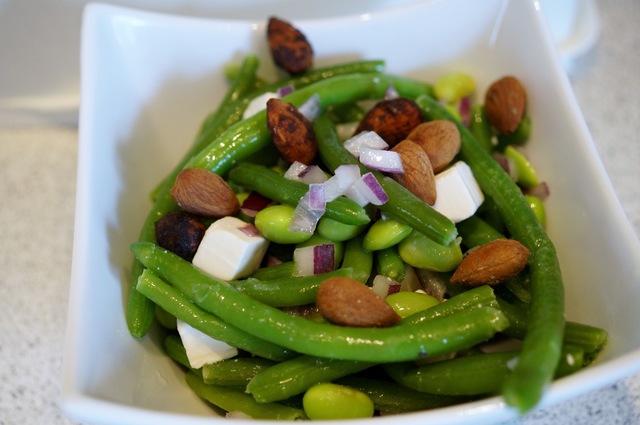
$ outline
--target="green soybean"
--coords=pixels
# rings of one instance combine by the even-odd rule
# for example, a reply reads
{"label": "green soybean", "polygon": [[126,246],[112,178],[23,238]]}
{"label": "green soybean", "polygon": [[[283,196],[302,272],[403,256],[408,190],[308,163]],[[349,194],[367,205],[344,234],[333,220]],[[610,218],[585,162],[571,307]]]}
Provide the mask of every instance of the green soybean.
{"label": "green soybean", "polygon": [[532,124],[531,117],[527,112],[525,114],[514,132],[510,134],[497,134],[498,144],[497,148],[502,149],[507,146],[514,145],[521,145],[525,143],[529,140],[531,132]]}
{"label": "green soybean", "polygon": [[414,230],[398,244],[399,256],[408,264],[414,267],[440,272],[447,272],[455,269],[462,259],[463,254],[459,243],[455,243],[450,246],[444,246],[439,244],[422,234]]}
{"label": "green soybean", "polygon": [[525,199],[529,204],[534,213],[543,227],[546,227],[546,209],[542,200],[534,195],[524,195]]}
{"label": "green soybean", "polygon": [[290,230],[291,225],[294,212],[294,206],[280,204],[269,206],[259,211],[255,217],[254,224],[263,236],[270,241],[282,244],[294,244],[302,242],[310,238],[313,234],[300,231]]}
{"label": "green soybean", "polygon": [[386,276],[398,282],[402,282],[406,274],[406,269],[405,264],[398,252],[397,244],[392,246],[375,252],[376,265],[377,273],[380,275]]}
{"label": "green soybean", "polygon": [[329,240],[341,242],[351,239],[362,232],[366,229],[366,225],[354,225],[346,224],[328,217],[323,216],[319,221],[316,230],[319,234]]}
{"label": "green soybean", "polygon": [[517,183],[526,188],[530,188],[539,184],[539,179],[537,174],[530,161],[526,158],[524,154],[519,151],[512,146],[507,146],[503,152],[505,156],[513,160],[517,171]]}
{"label": "green soybean", "polygon": [[435,298],[425,293],[406,291],[402,291],[388,295],[385,300],[400,316],[404,318],[432,307],[439,304],[439,301]]}
{"label": "green soybean", "polygon": [[440,76],[436,81],[434,85],[434,93],[437,98],[451,104],[457,102],[464,97],[471,95],[475,90],[475,81],[469,74],[461,72],[452,72]]}
{"label": "green soybean", "polygon": [[342,264],[342,268],[350,268],[353,274],[353,278],[365,284],[369,280],[373,267],[373,253],[365,249],[363,245],[364,236],[361,234],[344,243],[344,252]]}
{"label": "green soybean", "polygon": [[384,249],[397,244],[410,234],[412,230],[411,226],[394,219],[381,219],[373,223],[367,232],[364,239],[364,248],[370,251],[374,251]]}
{"label": "green soybean", "polygon": [[350,419],[365,418],[372,417],[374,413],[374,405],[372,400],[364,393],[355,389],[331,383],[321,383],[314,386],[307,391],[303,398],[304,411],[309,418],[313,420]]}

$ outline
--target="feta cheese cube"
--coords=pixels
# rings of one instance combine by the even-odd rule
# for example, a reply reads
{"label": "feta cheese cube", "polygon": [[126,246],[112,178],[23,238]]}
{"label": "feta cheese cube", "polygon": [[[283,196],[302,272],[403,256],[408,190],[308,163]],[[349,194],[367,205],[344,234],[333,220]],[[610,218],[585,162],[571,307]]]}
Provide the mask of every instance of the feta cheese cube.
{"label": "feta cheese cube", "polygon": [[470,167],[464,161],[458,161],[450,167],[436,175],[436,201],[433,208],[447,217],[455,223],[462,221],[473,215],[484,200],[484,195],[473,175]]}
{"label": "feta cheese cube", "polygon": [[238,354],[238,350],[234,347],[213,338],[185,323],[177,319],[177,329],[180,336],[188,358],[191,367],[196,369],[201,367],[206,364],[214,363],[222,360],[234,357]]}
{"label": "feta cheese cube", "polygon": [[193,259],[193,264],[204,272],[214,277],[225,280],[231,280],[247,276],[259,267],[269,245],[269,241],[263,237],[254,226],[235,217],[229,216],[220,219],[211,224],[205,233]]}

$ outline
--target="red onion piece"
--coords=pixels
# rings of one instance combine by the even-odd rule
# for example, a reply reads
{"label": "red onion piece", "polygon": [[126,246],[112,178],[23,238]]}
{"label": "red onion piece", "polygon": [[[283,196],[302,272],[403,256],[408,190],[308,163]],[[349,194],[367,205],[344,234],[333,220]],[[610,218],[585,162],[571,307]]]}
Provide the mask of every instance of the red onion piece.
{"label": "red onion piece", "polygon": [[359,159],[362,164],[369,168],[380,171],[395,174],[403,174],[404,170],[401,158],[397,152],[385,150],[366,148],[368,147],[361,147],[360,152]]}
{"label": "red onion piece", "polygon": [[400,97],[399,93],[397,91],[393,85],[394,84],[389,84],[384,94],[384,99],[387,100],[391,100]]}
{"label": "red onion piece", "polygon": [[387,276],[381,275],[376,275],[373,280],[372,285],[372,289],[379,297],[385,298],[389,295],[393,293],[399,292],[401,289],[401,284],[391,278]]}
{"label": "red onion piece", "polygon": [[360,154],[360,149],[363,147],[374,149],[387,149],[389,146],[375,131],[364,131],[344,141],[344,146],[351,154],[358,158]]}
{"label": "red onion piece", "polygon": [[505,171],[510,177],[513,181],[517,181],[518,177],[518,173],[517,168],[515,165],[515,161],[511,158],[497,152],[493,154],[493,157],[498,163]]}
{"label": "red onion piece", "polygon": [[461,99],[459,103],[458,108],[460,115],[462,124],[466,127],[470,126],[471,118],[471,98],[468,96],[466,96]]}
{"label": "red onion piece", "polygon": [[350,198],[363,207],[369,203],[376,205],[381,205],[388,201],[388,196],[375,177],[372,173],[366,173],[351,186],[345,193]]}
{"label": "red onion piece", "polygon": [[547,199],[550,194],[550,190],[547,182],[542,182],[537,185],[533,187],[523,189],[523,193],[527,195],[531,195],[536,197],[543,201]]}
{"label": "red onion piece", "polygon": [[325,197],[328,203],[329,202],[344,194],[351,185],[360,178],[360,167],[356,164],[344,164],[336,168],[334,175],[325,182]]}
{"label": "red onion piece", "polygon": [[325,273],[334,270],[335,264],[334,244],[320,244],[318,245],[314,245],[296,248],[293,255],[294,257],[295,270],[294,274],[297,276],[308,276],[316,274]]}
{"label": "red onion piece", "polygon": [[325,182],[328,178],[322,169],[317,165],[307,165],[298,161],[294,161],[287,170],[284,175],[289,180],[301,181],[308,184]]}
{"label": "red onion piece", "polygon": [[295,91],[295,87],[292,85],[286,85],[277,89],[277,93],[280,98],[281,98]]}
{"label": "red onion piece", "polygon": [[273,201],[269,198],[265,197],[254,191],[251,191],[248,196],[243,202],[241,206],[241,211],[246,215],[250,217],[255,217],[256,213],[273,203]]}
{"label": "red onion piece", "polygon": [[322,110],[319,95],[316,93],[313,95],[298,108],[298,111],[303,115],[310,121],[315,120],[320,114]]}
{"label": "red onion piece", "polygon": [[253,224],[248,223],[242,227],[238,228],[238,230],[247,236],[252,237],[260,237],[262,236],[260,232],[258,230]]}
{"label": "red onion piece", "polygon": [[309,206],[310,210],[315,211],[320,211],[324,212],[326,208],[325,189],[325,185],[321,184],[314,183],[309,185]]}
{"label": "red onion piece", "polygon": [[311,208],[310,201],[310,192],[308,191],[299,202],[294,210],[291,223],[288,228],[291,231],[296,231],[309,234],[313,234],[316,228],[318,222],[324,213],[324,209],[319,210]]}

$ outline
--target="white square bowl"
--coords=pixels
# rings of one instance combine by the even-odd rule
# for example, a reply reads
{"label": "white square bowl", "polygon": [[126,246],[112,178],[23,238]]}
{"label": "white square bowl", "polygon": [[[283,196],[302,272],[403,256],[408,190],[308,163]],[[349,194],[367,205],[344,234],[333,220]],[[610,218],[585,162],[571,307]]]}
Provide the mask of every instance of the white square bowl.
{"label": "white square bowl", "polygon": [[[71,417],[94,424],[181,424],[220,423],[224,421],[185,386],[182,372],[163,354],[155,331],[139,342],[129,335],[123,315],[132,258],[128,247],[136,238],[150,206],[147,195],[189,147],[204,116],[216,106],[226,90],[223,67],[249,53],[257,53],[262,62],[261,75],[276,76],[266,50],[265,21],[231,21],[177,17],[96,4],[86,8],[83,25],[80,136],[75,237],[61,406]],[[443,73],[454,70],[470,72],[476,79],[481,95],[490,82],[505,74],[517,75],[526,85],[534,124],[528,154],[552,192],[547,202],[548,230],[558,249],[566,288],[566,310],[568,319],[606,328],[611,337],[597,364],[551,384],[539,407],[556,404],[640,370],[640,308],[640,244],[623,213],[594,148],[536,1],[472,0],[422,1],[366,14],[295,22],[313,43],[317,66],[357,59],[385,58],[388,71],[432,81]],[[489,423],[507,420],[518,415],[497,396],[476,402],[402,416],[403,423]],[[397,416],[372,419],[376,423],[397,423]]]}

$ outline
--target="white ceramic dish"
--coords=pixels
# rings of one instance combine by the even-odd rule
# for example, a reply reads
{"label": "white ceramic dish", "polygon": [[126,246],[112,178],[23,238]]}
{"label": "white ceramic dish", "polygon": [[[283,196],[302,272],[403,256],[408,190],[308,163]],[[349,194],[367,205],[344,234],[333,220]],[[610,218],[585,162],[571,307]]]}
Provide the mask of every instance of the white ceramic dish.
{"label": "white ceramic dish", "polygon": [[[223,421],[183,385],[182,374],[162,352],[153,333],[140,342],[129,336],[124,320],[123,307],[132,257],[127,246],[135,240],[150,205],[145,201],[151,188],[164,176],[190,144],[201,121],[224,94],[223,66],[249,52],[260,53],[265,77],[274,73],[265,49],[264,22],[222,21],[168,16],[103,5],[92,5],[85,12],[82,52],[82,98],[75,240],[61,406],[73,418],[96,424],[196,424]],[[640,310],[636,305],[640,295],[640,245],[620,207],[599,160],[535,1],[483,1],[449,0],[417,3],[366,15],[296,22],[313,43],[318,66],[360,58],[386,58],[388,71],[432,80],[445,71],[463,70],[474,74],[481,92],[494,79],[507,73],[519,76],[528,88],[530,112],[534,118],[533,138],[527,151],[539,172],[551,185],[552,194],[547,203],[550,233],[558,249],[566,284],[567,318],[608,329],[611,341],[596,365],[552,384],[539,407],[556,404],[640,370]],[[403,424],[495,423],[517,416],[497,396],[479,402],[402,416]],[[375,418],[374,423],[396,423],[398,417]]]}

